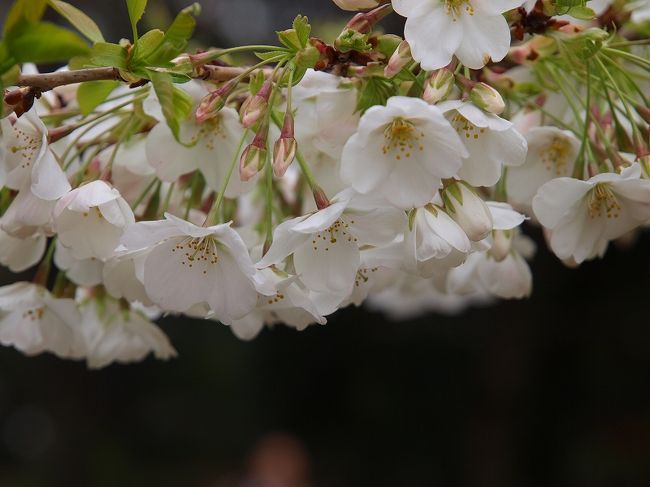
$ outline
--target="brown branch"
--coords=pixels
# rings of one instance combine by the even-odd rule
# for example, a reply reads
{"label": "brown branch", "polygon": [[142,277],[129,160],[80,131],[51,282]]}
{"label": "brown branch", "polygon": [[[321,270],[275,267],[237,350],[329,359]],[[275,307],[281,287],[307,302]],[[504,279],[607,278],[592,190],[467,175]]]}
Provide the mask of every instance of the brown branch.
{"label": "brown branch", "polygon": [[21,74],[16,83],[17,86],[35,88],[42,92],[61,86],[89,81],[108,80],[123,80],[120,76],[118,68],[108,67],[92,68],[68,71],[62,71],[50,73],[32,74]]}

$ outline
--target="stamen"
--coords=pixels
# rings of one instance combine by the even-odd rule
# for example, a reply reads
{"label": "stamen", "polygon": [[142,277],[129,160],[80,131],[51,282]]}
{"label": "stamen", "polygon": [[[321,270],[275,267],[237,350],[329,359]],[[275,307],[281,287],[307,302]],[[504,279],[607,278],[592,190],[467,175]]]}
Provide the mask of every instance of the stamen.
{"label": "stamen", "polygon": [[473,16],[475,12],[470,0],[445,0],[445,6],[447,14],[452,16],[454,23],[457,19],[464,11],[468,14]]}
{"label": "stamen", "polygon": [[611,189],[611,185],[607,183],[599,183],[588,193],[588,205],[590,218],[605,217],[609,219],[614,218],[618,218],[621,208],[615,195]]}
{"label": "stamen", "polygon": [[424,132],[418,130],[413,123],[402,118],[396,118],[384,129],[384,144],[381,149],[384,155],[391,153],[395,153],[395,159],[401,161],[402,157],[409,158],[415,150],[422,152],[424,151],[424,145],[420,142],[424,137]]}

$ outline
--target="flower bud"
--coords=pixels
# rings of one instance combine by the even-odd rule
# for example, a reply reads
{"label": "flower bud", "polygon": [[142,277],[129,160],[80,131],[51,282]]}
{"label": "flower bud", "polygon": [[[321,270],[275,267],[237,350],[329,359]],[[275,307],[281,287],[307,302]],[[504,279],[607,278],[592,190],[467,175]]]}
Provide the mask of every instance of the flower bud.
{"label": "flower bud", "polygon": [[403,40],[395,51],[389,60],[387,65],[384,71],[384,75],[388,78],[392,78],[395,76],[406,66],[413,60],[411,52],[410,46],[406,40]]}
{"label": "flower bud", "polygon": [[235,86],[233,83],[230,82],[225,84],[220,88],[211,92],[202,99],[196,111],[195,116],[197,122],[202,123],[216,116],[221,109],[225,106],[228,95],[231,93]]}
{"label": "flower bud", "polygon": [[499,92],[490,86],[484,83],[477,83],[471,91],[469,96],[471,101],[478,107],[488,112],[499,115],[505,110],[505,103]]}
{"label": "flower bud", "polygon": [[493,221],[491,213],[484,201],[480,198],[468,184],[463,181],[454,181],[450,184],[447,184],[443,191],[442,195],[446,210],[449,215],[465,232],[470,240],[477,242],[486,238],[493,229]]}
{"label": "flower bud", "polygon": [[240,116],[242,124],[245,128],[249,128],[253,125],[265,114],[268,107],[268,103],[272,90],[272,82],[268,80],[263,83],[263,84],[258,93],[253,96],[247,98],[245,102],[242,105],[240,111]]}
{"label": "flower bud", "polygon": [[241,156],[240,161],[240,177],[241,181],[248,181],[252,178],[263,168],[266,161],[268,152],[267,149],[268,125],[264,123],[259,129],[254,138],[251,144],[246,147]]}
{"label": "flower bud", "polygon": [[313,190],[313,196],[318,210],[324,209],[330,206],[330,202],[323,189],[317,186]]}
{"label": "flower bud", "polygon": [[422,97],[427,103],[434,104],[440,102],[448,97],[454,85],[454,73],[448,69],[444,68],[432,73],[426,83],[425,89]]}
{"label": "flower bud", "polygon": [[342,9],[348,11],[353,11],[366,10],[374,8],[380,5],[380,0],[333,0],[336,5]]}
{"label": "flower bud", "polygon": [[293,161],[297,150],[297,144],[294,133],[294,118],[290,111],[287,111],[285,115],[283,126],[280,137],[276,142],[274,147],[273,162],[273,170],[276,177],[282,177]]}
{"label": "flower bud", "polygon": [[493,244],[488,253],[498,262],[501,262],[509,255],[511,248],[513,236],[512,230],[495,230],[493,233]]}
{"label": "flower bud", "polygon": [[368,12],[360,13],[354,16],[347,24],[344,30],[351,30],[363,34],[371,33],[375,24],[376,24],[385,17],[392,12],[392,7],[389,5],[381,5]]}

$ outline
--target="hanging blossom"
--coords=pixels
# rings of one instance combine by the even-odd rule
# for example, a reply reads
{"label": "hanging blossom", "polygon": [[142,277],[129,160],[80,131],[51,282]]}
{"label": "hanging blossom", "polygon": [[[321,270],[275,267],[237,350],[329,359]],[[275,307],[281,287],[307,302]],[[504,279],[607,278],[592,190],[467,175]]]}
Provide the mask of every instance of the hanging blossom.
{"label": "hanging blossom", "polygon": [[450,178],[456,175],[462,164],[462,158],[468,155],[457,133],[438,108],[418,99],[398,96],[390,98],[386,106],[376,106],[369,109],[361,119],[358,131],[344,145],[341,162],[341,179],[359,193],[380,195],[397,207],[405,209],[424,206],[432,200],[443,178]]}
{"label": "hanging blossom", "polygon": [[586,181],[565,177],[552,180],[542,186],[533,200],[533,210],[536,217],[544,227],[550,231],[550,246],[560,259],[572,259],[577,263],[602,255],[606,250],[608,242],[621,236],[638,226],[647,222],[650,217],[650,180],[641,179],[642,169],[639,164],[634,164],[619,173],[605,173],[596,175]]}
{"label": "hanging blossom", "polygon": [[496,62],[502,60],[508,52],[511,43],[509,27],[503,13],[523,5],[524,0],[392,0],[393,7],[401,15],[407,18],[405,28],[405,37],[411,47],[413,57],[425,70],[434,70],[450,65],[454,54],[462,64],[472,69],[480,69],[491,60]]}
{"label": "hanging blossom", "polygon": [[[34,66],[6,66],[19,86],[5,90],[5,115],[0,121],[0,264],[14,272],[26,272],[34,280],[0,287],[0,343],[28,354],[48,353],[84,362],[90,369],[153,358],[168,360],[177,354],[157,321],[172,313],[222,323],[245,341],[280,325],[299,330],[325,323],[338,309],[365,304],[398,320],[428,312],[456,314],[470,306],[491,304],[498,299],[524,299],[533,293],[532,259],[536,246],[526,235],[528,226],[541,225],[549,247],[569,267],[604,254],[611,240],[632,238],[650,223],[650,169],[647,40],[643,35],[649,2],[588,1],[598,17],[584,20],[553,13],[550,3],[518,0],[334,0],[339,7],[355,13],[332,44],[314,36],[303,16],[278,35],[282,47],[257,45],[183,53],[184,34],[174,28],[159,48],[147,53],[149,34],[131,42],[128,71],[118,65],[120,81],[111,67],[39,74]],[[406,18],[405,39],[384,32],[376,25],[394,11]],[[237,65],[238,53],[256,53],[256,65]],[[87,62],[108,64],[96,46]],[[21,58],[43,41],[31,36]],[[76,83],[103,75],[108,83]],[[183,26],[194,9],[182,12]],[[584,18],[585,9],[566,10]]]}

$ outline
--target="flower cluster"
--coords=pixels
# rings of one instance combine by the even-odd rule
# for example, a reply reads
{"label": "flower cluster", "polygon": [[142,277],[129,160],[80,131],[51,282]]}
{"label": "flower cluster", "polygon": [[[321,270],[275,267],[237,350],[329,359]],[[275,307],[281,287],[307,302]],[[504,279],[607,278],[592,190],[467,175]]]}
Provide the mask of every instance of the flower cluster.
{"label": "flower cluster", "polygon": [[[140,360],[150,353],[163,360],[177,354],[154,320],[167,313],[220,321],[242,339],[253,339],[264,327],[281,324],[301,330],[344,307],[365,303],[399,318],[431,310],[453,313],[475,303],[524,298],[532,293],[531,259],[536,248],[521,226],[540,226],[551,250],[570,267],[604,255],[609,243],[641,229],[650,219],[650,131],[648,33],[650,2],[591,1],[583,2],[504,0],[334,0],[341,8],[358,12],[332,44],[313,37],[304,16],[279,35],[281,46],[252,46],[187,53],[154,32],[138,37],[135,26],[143,12],[131,11],[135,41],[109,45],[86,19],[80,31],[96,42],[89,52],[55,73],[39,74],[27,63],[5,77],[5,114],[0,126],[0,263],[16,274],[34,268],[27,280],[0,287],[0,342],[31,355],[47,351],[64,358],[85,359],[89,367]],[[375,25],[392,12],[406,18],[404,39],[376,32]],[[262,62],[237,64],[245,52],[254,52]],[[167,33],[189,37],[175,21]],[[199,11],[186,9],[180,15],[187,24]]]}

